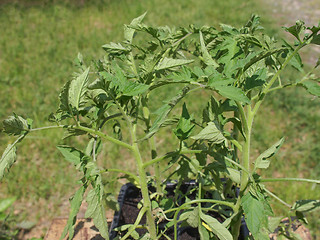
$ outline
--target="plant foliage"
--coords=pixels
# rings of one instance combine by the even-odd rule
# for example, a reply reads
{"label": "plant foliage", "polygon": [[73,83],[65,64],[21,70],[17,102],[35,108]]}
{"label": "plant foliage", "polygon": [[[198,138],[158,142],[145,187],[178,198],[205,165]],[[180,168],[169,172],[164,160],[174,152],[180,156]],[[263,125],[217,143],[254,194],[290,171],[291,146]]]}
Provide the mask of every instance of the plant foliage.
{"label": "plant foliage", "polygon": [[[66,160],[74,165],[82,174],[79,188],[71,199],[71,210],[69,220],[61,238],[68,235],[72,240],[76,215],[87,191],[88,208],[85,217],[90,217],[104,238],[108,239],[108,228],[105,212],[106,207],[117,208],[114,194],[107,189],[112,180],[108,179],[108,172],[116,172],[139,187],[143,198],[141,208],[135,224],[122,226],[117,230],[125,232],[122,240],[129,237],[138,238],[136,227],[145,227],[148,233],[141,239],[156,239],[167,232],[159,232],[155,223],[167,219],[166,228],[174,226],[174,239],[177,239],[177,225],[181,224],[197,228],[201,239],[238,239],[240,220],[244,216],[253,239],[268,239],[268,235],[280,221],[268,222],[273,213],[269,204],[270,196],[290,207],[288,213],[304,219],[303,213],[319,209],[319,200],[299,200],[292,207],[280,199],[264,186],[262,182],[275,181],[304,181],[319,184],[320,180],[286,178],[278,179],[265,179],[260,171],[269,167],[274,156],[284,142],[283,137],[253,160],[251,155],[252,135],[255,117],[268,93],[288,87],[303,87],[311,94],[319,97],[319,77],[312,73],[317,66],[306,74],[298,51],[310,44],[319,45],[320,26],[306,28],[302,20],[285,29],[297,39],[298,43],[293,45],[284,41],[280,42],[265,34],[259,23],[259,17],[255,15],[240,29],[221,24],[220,29],[206,26],[196,27],[192,25],[182,28],[154,27],[143,24],[145,13],[124,27],[124,40],[119,43],[111,43],[103,45],[106,55],[88,67],[84,63],[82,56],[78,55],[79,71],[64,86],[59,96],[59,109],[50,115],[50,120],[57,123],[53,127],[33,128],[32,121],[15,114],[3,121],[3,131],[9,135],[18,136],[17,140],[8,146],[0,159],[0,179],[16,160],[16,146],[26,135],[49,128],[67,131],[67,137],[81,136],[89,142],[83,152],[75,147],[62,145],[57,147]],[[98,163],[102,140],[127,149],[135,160],[136,168],[131,171],[120,169],[106,169]],[[177,181],[179,185],[188,180],[196,180],[195,188],[184,194],[185,202],[168,200],[162,183]],[[164,128],[168,129],[168,133],[176,136],[177,144],[171,151],[159,157],[154,137]],[[192,112],[185,97],[197,97],[204,92],[211,96],[197,109],[203,109],[200,115]],[[175,95],[152,102],[153,96],[164,86],[172,85]],[[282,78],[283,70],[290,67],[301,75],[301,80],[291,81]],[[140,148],[145,141],[149,141],[151,157],[141,154]],[[160,162],[167,162],[166,171],[159,171]],[[155,174],[148,178],[148,166],[153,166]],[[139,226],[144,214],[147,220],[145,226]],[[176,109],[183,105],[180,116],[175,115]],[[154,192],[149,191],[150,183],[156,187]],[[176,189],[176,195],[183,194]]]}

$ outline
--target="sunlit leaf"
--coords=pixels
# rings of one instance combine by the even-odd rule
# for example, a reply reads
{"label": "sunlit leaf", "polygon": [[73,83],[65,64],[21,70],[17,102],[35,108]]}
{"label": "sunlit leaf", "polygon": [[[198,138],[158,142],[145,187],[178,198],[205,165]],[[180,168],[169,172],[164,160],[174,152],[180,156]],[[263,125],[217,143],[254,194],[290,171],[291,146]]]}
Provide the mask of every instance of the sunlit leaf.
{"label": "sunlit leaf", "polygon": [[[79,108],[83,106],[85,97],[85,94],[87,90],[88,81],[89,69],[91,68],[87,68],[82,74],[75,78],[76,79],[71,80],[68,91],[68,104],[70,104],[70,105],[78,110],[79,110]],[[63,94],[63,99],[65,99],[65,95],[66,93]]]}
{"label": "sunlit leaf", "polygon": [[13,145],[9,144],[3,153],[1,158],[0,161],[0,180],[4,177],[5,171],[10,169],[10,168],[16,160],[16,147]]}
{"label": "sunlit leaf", "polygon": [[190,138],[197,140],[206,140],[211,142],[215,144],[220,144],[227,141],[227,140],[224,136],[221,129],[220,128],[217,124],[213,122],[209,122],[207,126],[203,129],[196,135]]}
{"label": "sunlit leaf", "polygon": [[175,134],[181,141],[186,139],[190,136],[195,125],[191,123],[191,118],[189,114],[185,103],[184,102],[183,106],[181,118],[180,118],[176,128],[173,130]]}
{"label": "sunlit leaf", "polygon": [[205,213],[200,212],[200,216],[203,221],[207,224],[209,229],[208,230],[212,232],[221,240],[233,240],[233,238],[230,232],[224,227],[222,223],[221,223],[216,219],[208,215],[203,214]]}
{"label": "sunlit leaf", "polygon": [[84,156],[84,154],[80,151],[73,147],[65,146],[59,145],[61,146],[57,146],[58,150],[60,151],[67,161],[74,164],[74,165],[78,165],[81,161],[81,160]]}
{"label": "sunlit leaf", "polygon": [[268,217],[265,210],[264,206],[263,201],[266,201],[262,195],[258,193],[258,198],[255,196],[250,193],[252,192],[248,192],[242,197],[241,202],[241,204],[244,212],[246,223],[248,227],[249,230],[255,238],[256,239],[262,240],[266,239],[267,240],[269,239],[267,234],[263,234],[263,233],[262,229],[268,227]]}
{"label": "sunlit leaf", "polygon": [[105,210],[102,203],[101,194],[98,190],[103,191],[100,189],[92,189],[88,194],[87,199],[88,207],[86,212],[85,215],[86,218],[92,218],[95,226],[98,228],[101,235],[103,237],[106,239],[109,239],[108,226],[107,219],[105,214]]}
{"label": "sunlit leaf", "polygon": [[119,43],[115,43],[111,42],[111,43],[103,45],[102,48],[108,52],[111,53],[117,53],[121,54],[121,53],[129,51],[128,49],[123,46]]}
{"label": "sunlit leaf", "polygon": [[233,86],[223,85],[217,84],[213,84],[213,86],[218,93],[224,97],[237,101],[242,102],[248,104],[250,104],[250,100],[241,89]]}
{"label": "sunlit leaf", "polygon": [[0,213],[4,212],[7,209],[15,202],[16,198],[17,197],[12,197],[10,198],[1,199],[0,202]]}
{"label": "sunlit leaf", "polygon": [[300,37],[300,35],[305,28],[304,23],[303,21],[299,20],[298,20],[295,25],[294,25],[290,27],[285,27],[284,29],[288,32],[290,33],[297,38],[297,41],[298,39],[300,43],[301,42]]}
{"label": "sunlit leaf", "polygon": [[150,137],[155,134],[166,120],[167,117],[171,111],[176,105],[189,91],[190,90],[189,87],[184,87],[186,88],[182,89],[180,93],[179,93],[169,101],[157,110],[155,114],[157,114],[158,115],[146,136],[142,139],[146,139]]}
{"label": "sunlit leaf", "polygon": [[205,240],[210,239],[209,230],[205,227],[202,225],[206,223],[203,223],[198,226],[198,231],[200,236],[200,240]]}
{"label": "sunlit leaf", "polygon": [[305,213],[306,212],[310,212],[318,210],[320,210],[320,200],[298,200],[300,201],[296,201],[292,208],[294,210]]}
{"label": "sunlit leaf", "polygon": [[169,58],[165,57],[162,61],[159,62],[155,68],[155,70],[163,70],[171,68],[188,64],[193,62],[194,60],[181,59],[177,59]]}
{"label": "sunlit leaf", "polygon": [[320,84],[318,82],[314,81],[304,81],[302,84],[305,89],[311,94],[315,96],[316,96],[320,97]]}
{"label": "sunlit leaf", "polygon": [[132,82],[128,82],[124,87],[122,91],[122,94],[126,96],[136,96],[145,92],[149,89],[149,85],[147,85],[140,83]]}
{"label": "sunlit leaf", "polygon": [[187,220],[186,220],[189,225],[194,228],[197,228],[199,224],[199,210],[196,206],[191,213],[190,211],[190,214],[188,216]]}
{"label": "sunlit leaf", "polygon": [[230,179],[234,182],[238,184],[240,184],[241,176],[240,171],[237,170],[232,168],[227,168],[227,172],[226,173]]}
{"label": "sunlit leaf", "polygon": [[129,42],[129,43],[133,43],[132,42],[134,36],[135,28],[141,23],[144,18],[146,14],[146,11],[145,13],[138,17],[133,19],[130,24],[131,25],[125,25],[124,30],[124,36],[125,40]]}
{"label": "sunlit leaf", "polygon": [[283,143],[284,142],[284,138],[282,138],[278,141],[268,149],[261,154],[255,161],[255,167],[258,168],[268,168],[270,164],[270,162],[269,158],[271,158],[279,149]]}
{"label": "sunlit leaf", "polygon": [[75,230],[74,229],[76,221],[76,217],[78,213],[83,200],[83,196],[85,192],[86,188],[84,185],[80,187],[71,199],[70,201],[71,209],[67,223],[61,236],[60,239],[61,240],[69,233],[69,237],[68,238],[69,240],[73,239],[74,234]]}
{"label": "sunlit leaf", "polygon": [[200,37],[200,41],[202,56],[203,59],[202,59],[205,64],[209,66],[213,66],[215,68],[219,67],[219,63],[218,65],[215,60],[212,58],[207,49],[205,45],[205,44],[201,30],[199,33]]}

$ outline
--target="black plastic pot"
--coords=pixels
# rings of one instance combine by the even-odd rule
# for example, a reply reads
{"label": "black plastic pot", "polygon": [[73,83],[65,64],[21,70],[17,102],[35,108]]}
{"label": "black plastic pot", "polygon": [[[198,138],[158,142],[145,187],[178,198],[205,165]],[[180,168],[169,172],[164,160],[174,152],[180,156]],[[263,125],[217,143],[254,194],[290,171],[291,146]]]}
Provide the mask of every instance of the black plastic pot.
{"label": "black plastic pot", "polygon": [[[120,209],[118,212],[115,212],[113,220],[111,224],[110,231],[110,236],[109,234],[111,240],[117,237],[117,232],[113,230],[120,226],[127,224],[133,224],[139,212],[139,210],[137,206],[141,199],[142,198],[140,190],[131,183],[127,183],[121,187],[118,198],[118,201]],[[178,240],[195,240],[200,239],[198,231],[196,228],[187,227],[183,227],[178,224],[177,234],[178,232]],[[249,231],[243,218],[240,230],[239,240],[245,239],[249,235]],[[187,193],[188,189],[196,186],[196,184],[193,180],[182,184],[179,188],[182,193]],[[166,190],[168,195],[172,197],[177,186],[177,184],[173,183],[167,183]],[[174,231],[173,227],[166,230],[166,235],[171,236],[173,240]],[[164,228],[167,222],[161,223],[157,225],[160,230]],[[142,229],[135,230],[142,236],[146,231]],[[141,223],[142,224],[146,223],[145,217],[143,217]],[[184,201],[182,197],[179,201]],[[164,240],[168,238],[163,237]]]}

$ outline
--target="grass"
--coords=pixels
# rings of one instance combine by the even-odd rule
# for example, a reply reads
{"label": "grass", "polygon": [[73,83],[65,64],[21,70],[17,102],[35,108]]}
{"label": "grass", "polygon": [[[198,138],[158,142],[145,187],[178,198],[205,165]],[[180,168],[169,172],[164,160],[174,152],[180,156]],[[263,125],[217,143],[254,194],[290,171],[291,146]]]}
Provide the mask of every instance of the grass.
{"label": "grass", "polygon": [[[241,2],[234,0],[227,1],[193,0],[168,1],[152,0],[136,0],[106,1],[88,1],[81,4],[45,1],[22,1],[18,4],[5,4],[0,7],[0,27],[1,31],[0,44],[0,120],[4,119],[14,111],[18,114],[34,119],[35,126],[48,125],[47,116],[56,109],[58,95],[62,86],[74,70],[73,61],[78,51],[83,54],[87,63],[96,58],[103,56],[102,45],[111,41],[118,42],[122,37],[122,26],[133,18],[148,10],[146,22],[155,25],[184,26],[190,23],[201,25],[205,24],[217,26],[219,22],[239,26],[246,22],[253,12],[261,15],[263,24],[271,33],[278,34],[274,29],[280,29],[268,14],[268,9],[259,1],[252,0]],[[0,197],[15,196],[19,198],[17,208],[22,210],[21,218],[26,218],[33,221],[48,221],[55,216],[68,214],[59,212],[59,206],[71,196],[76,185],[77,175],[72,166],[63,160],[55,148],[62,134],[49,131],[29,138],[19,149],[18,160],[4,182],[0,183]],[[319,165],[317,157],[319,150],[318,137],[316,133],[320,132],[318,120],[320,112],[317,107],[319,100],[302,97],[301,92],[288,90],[283,95],[275,95],[269,103],[267,111],[261,114],[256,125],[255,136],[257,140],[253,146],[261,152],[285,133],[288,140],[267,174],[271,176],[285,171],[291,177],[302,176],[312,178],[320,178]],[[311,198],[320,198],[319,191],[315,191],[314,186],[299,184],[278,184],[272,190],[281,193],[283,198],[288,201],[297,197],[307,196]],[[121,166],[130,169],[130,156],[125,152],[107,144],[101,160],[105,167]],[[0,134],[0,151],[3,152],[4,146],[13,140]],[[319,222],[319,215],[313,215],[310,228],[317,234],[316,227]],[[157,140],[163,148],[171,140],[158,138]],[[201,104],[201,97],[198,101],[191,100],[194,106]],[[283,105],[284,100],[290,104]],[[58,171],[61,167],[65,171]],[[48,204],[50,209],[46,210]]]}

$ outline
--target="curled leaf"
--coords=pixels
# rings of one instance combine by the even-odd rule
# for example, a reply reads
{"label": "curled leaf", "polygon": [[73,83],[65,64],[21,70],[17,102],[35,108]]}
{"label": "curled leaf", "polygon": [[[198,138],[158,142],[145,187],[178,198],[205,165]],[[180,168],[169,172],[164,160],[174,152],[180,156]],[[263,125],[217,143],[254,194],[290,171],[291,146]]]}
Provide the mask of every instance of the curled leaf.
{"label": "curled leaf", "polygon": [[28,131],[29,127],[28,121],[23,118],[19,116],[14,113],[14,115],[3,121],[4,131],[6,133],[9,135],[20,135]]}

